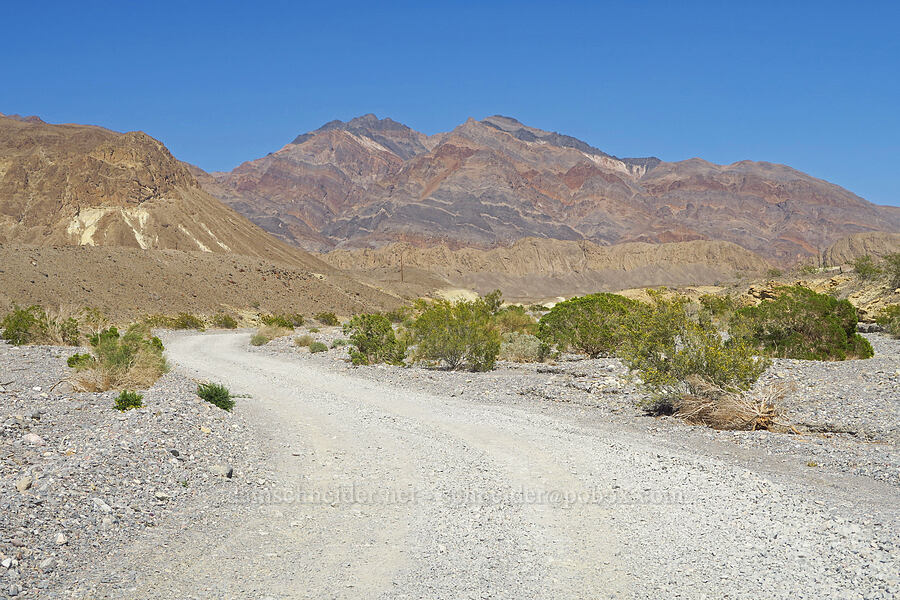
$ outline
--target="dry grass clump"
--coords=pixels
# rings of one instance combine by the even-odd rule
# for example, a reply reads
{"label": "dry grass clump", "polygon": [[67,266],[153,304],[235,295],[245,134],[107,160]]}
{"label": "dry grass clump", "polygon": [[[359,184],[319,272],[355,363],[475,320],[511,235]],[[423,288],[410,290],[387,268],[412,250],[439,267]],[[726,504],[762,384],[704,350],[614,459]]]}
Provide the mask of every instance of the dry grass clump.
{"label": "dry grass clump", "polygon": [[315,340],[311,335],[305,334],[306,335],[299,336],[294,339],[295,345],[299,347],[309,347]]}
{"label": "dry grass clump", "polygon": [[780,419],[784,413],[780,403],[791,388],[790,384],[776,384],[758,392],[737,393],[727,391],[696,376],[690,376],[685,380],[692,391],[675,402],[675,415],[689,423],[706,425],[714,429],[751,431],[758,430],[770,430],[786,427]]}
{"label": "dry grass clump", "polygon": [[266,325],[259,328],[255,334],[251,338],[250,343],[255,346],[261,346],[277,338],[289,335],[293,333],[294,329],[275,325]]}

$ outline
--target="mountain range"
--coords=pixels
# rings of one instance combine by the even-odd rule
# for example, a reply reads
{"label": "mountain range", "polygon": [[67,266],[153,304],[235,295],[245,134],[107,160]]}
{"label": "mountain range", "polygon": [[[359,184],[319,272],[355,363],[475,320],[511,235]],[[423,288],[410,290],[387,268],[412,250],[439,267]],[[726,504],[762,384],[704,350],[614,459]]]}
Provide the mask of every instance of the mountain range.
{"label": "mountain range", "polygon": [[242,164],[231,171],[207,174],[194,170],[202,186],[267,231],[294,245],[319,251],[407,242],[417,246],[444,245],[451,248],[504,246],[526,237],[575,241],[586,240],[602,245],[630,242],[658,243],[697,240],[731,241],[774,262],[786,264],[817,253],[846,235],[870,231],[900,231],[900,208],[875,205],[845,189],[783,165],[748,160],[720,166],[698,158],[670,163],[654,157],[619,158],[570,136],[529,127],[512,118],[500,116],[468,120],[449,132],[428,136],[395,121],[368,114],[346,122],[335,121],[297,137],[278,151]]}

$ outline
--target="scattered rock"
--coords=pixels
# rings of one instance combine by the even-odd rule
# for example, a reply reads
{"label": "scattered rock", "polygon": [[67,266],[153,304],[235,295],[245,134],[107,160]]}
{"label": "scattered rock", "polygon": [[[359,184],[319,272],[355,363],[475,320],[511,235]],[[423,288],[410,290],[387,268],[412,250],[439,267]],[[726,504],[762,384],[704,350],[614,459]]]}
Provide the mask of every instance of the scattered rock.
{"label": "scattered rock", "polygon": [[29,433],[24,435],[22,439],[26,443],[34,445],[43,445],[45,442],[41,437],[33,433]]}
{"label": "scattered rock", "polygon": [[52,557],[48,557],[41,561],[39,567],[43,572],[48,573],[54,569],[57,564],[57,560]]}
{"label": "scattered rock", "polygon": [[18,595],[22,592],[21,587],[17,584],[11,584],[8,589],[8,596],[13,597],[19,596]]}
{"label": "scattered rock", "polygon": [[214,475],[219,477],[232,478],[233,474],[233,469],[230,465],[224,464],[219,465],[214,465],[210,467],[210,472]]}
{"label": "scattered rock", "polygon": [[164,501],[171,499],[171,495],[165,492],[161,491],[156,491],[155,493],[154,491],[154,496],[157,500]]}
{"label": "scattered rock", "polygon": [[99,498],[93,498],[92,501],[94,507],[103,512],[107,513],[111,512],[112,508],[103,500]]}
{"label": "scattered rock", "polygon": [[68,540],[66,536],[63,532],[59,532],[55,538],[55,544],[60,546],[63,545],[67,544]]}
{"label": "scattered rock", "polygon": [[26,476],[17,480],[15,484],[16,488],[20,493],[24,493],[26,491],[31,488],[34,480],[31,476]]}

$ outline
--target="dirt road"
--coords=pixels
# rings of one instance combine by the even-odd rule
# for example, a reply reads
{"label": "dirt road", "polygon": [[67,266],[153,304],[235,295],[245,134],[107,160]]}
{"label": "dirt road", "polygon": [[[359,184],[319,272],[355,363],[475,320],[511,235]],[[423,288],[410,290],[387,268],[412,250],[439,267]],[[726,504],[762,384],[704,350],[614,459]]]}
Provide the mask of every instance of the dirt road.
{"label": "dirt road", "polygon": [[391,386],[283,358],[248,352],[247,334],[186,334],[167,343],[170,361],[191,374],[226,383],[234,392],[252,395],[237,401],[265,440],[275,481],[234,481],[233,501],[227,510],[211,516],[196,506],[197,524],[173,533],[162,549],[139,539],[116,561],[142,561],[142,576],[133,589],[109,591],[109,597],[148,598],[705,598],[888,598],[898,586],[898,490],[871,482],[822,480],[775,466],[765,457],[661,442],[593,420],[586,411],[538,404],[523,408],[482,402],[476,397],[451,397]]}

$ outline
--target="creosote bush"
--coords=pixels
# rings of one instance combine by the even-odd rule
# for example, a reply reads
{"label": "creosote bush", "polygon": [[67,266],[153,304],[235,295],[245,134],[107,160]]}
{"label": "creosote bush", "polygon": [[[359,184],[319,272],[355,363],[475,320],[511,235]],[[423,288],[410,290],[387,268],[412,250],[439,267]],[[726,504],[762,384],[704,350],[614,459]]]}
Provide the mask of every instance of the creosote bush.
{"label": "creosote bush", "polygon": [[344,334],[349,336],[349,354],[353,365],[370,365],[380,363],[402,365],[406,354],[406,345],[396,336],[389,317],[385,315],[375,314],[364,314],[354,316],[343,327]]}
{"label": "creosote bush", "polygon": [[255,334],[251,336],[250,343],[255,346],[261,346],[277,338],[289,335],[293,332],[293,328],[283,327],[275,325],[268,325],[259,328]]}
{"label": "creosote bush", "polygon": [[16,307],[0,321],[1,337],[13,345],[36,344],[59,345],[78,345],[80,340],[79,323],[77,318],[82,312],[63,309],[49,313],[36,304],[26,308],[20,308]]}
{"label": "creosote bush", "polygon": [[135,408],[141,408],[143,396],[132,391],[124,390],[117,396],[114,406],[115,409],[123,412]]}
{"label": "creosote bush", "polygon": [[884,256],[882,268],[887,276],[888,284],[895,289],[900,288],[900,253],[892,253]]}
{"label": "creosote bush", "polygon": [[879,315],[876,320],[876,322],[883,326],[886,331],[895,337],[900,337],[900,304],[894,304],[886,307]]}
{"label": "creosote bush", "polygon": [[499,354],[499,359],[514,362],[543,362],[549,356],[549,346],[531,333],[514,332],[502,334],[502,339]]}
{"label": "creosote bush", "polygon": [[316,341],[309,345],[309,353],[318,353],[327,351],[328,349],[327,345],[322,342]]}
{"label": "creosote bush", "polygon": [[619,295],[608,293],[599,293],[574,298],[557,304],[540,319],[537,336],[549,346],[555,346],[560,351],[573,351],[594,357],[613,355],[623,340],[624,331],[622,324],[630,315],[641,312],[644,308],[641,303]]}
{"label": "creosote bush", "polygon": [[149,328],[144,324],[132,324],[123,335],[113,326],[89,337],[91,354],[75,354],[66,361],[77,373],[75,383],[76,387],[84,391],[100,391],[130,388],[146,389],[168,370],[168,366],[163,355],[164,348],[160,339],[149,334]]}
{"label": "creosote bush", "polygon": [[868,340],[856,333],[857,309],[848,300],[840,300],[825,294],[820,294],[801,286],[784,286],[777,289],[777,298],[737,310],[732,319],[732,330],[746,337],[763,352],[773,357],[816,360],[843,360],[855,358],[868,358],[874,354]]}
{"label": "creosote bush", "polygon": [[498,331],[502,334],[515,332],[533,334],[537,332],[537,322],[522,306],[514,305],[510,305],[500,309],[493,315],[493,322]]}
{"label": "creosote bush", "polygon": [[494,367],[500,348],[500,334],[493,325],[492,318],[500,303],[499,293],[496,298],[489,294],[487,298],[453,303],[445,300],[436,300],[430,303],[419,301],[417,307],[420,312],[412,322],[409,332],[410,342],[414,345],[413,360],[451,369],[465,368],[474,371],[487,371]]}
{"label": "creosote bush", "polygon": [[237,320],[229,314],[222,313],[218,313],[212,317],[211,322],[213,327],[221,329],[235,329],[238,325]]}
{"label": "creosote bush", "polygon": [[315,320],[326,326],[335,326],[339,324],[339,321],[335,313],[331,312],[321,312],[314,315]]}
{"label": "creosote bush", "polygon": [[740,337],[732,336],[726,340],[713,325],[692,318],[689,313],[688,301],[684,298],[667,299],[656,293],[653,298],[653,303],[642,311],[632,313],[623,323],[622,343],[618,346],[618,354],[626,366],[639,377],[650,393],[650,399],[645,408],[654,413],[672,413],[677,410],[679,401],[686,396],[698,393],[697,382],[703,382],[729,393],[738,393],[748,390],[770,364],[768,359],[756,357],[756,347]]}
{"label": "creosote bush", "polygon": [[231,411],[235,403],[233,397],[228,389],[224,385],[213,383],[202,383],[198,385],[196,394],[202,399],[226,411]]}
{"label": "creosote bush", "polygon": [[261,346],[266,344],[272,340],[261,333],[257,332],[252,335],[250,339],[250,344],[253,346]]}
{"label": "creosote bush", "polygon": [[864,280],[871,280],[876,278],[881,273],[881,269],[876,265],[872,257],[868,254],[856,258],[852,261],[852,265],[858,278]]}
{"label": "creosote bush", "polygon": [[295,314],[291,315],[273,314],[267,314],[265,315],[261,315],[259,319],[264,326],[275,327],[286,329],[292,329],[303,324],[304,318],[300,315]]}

